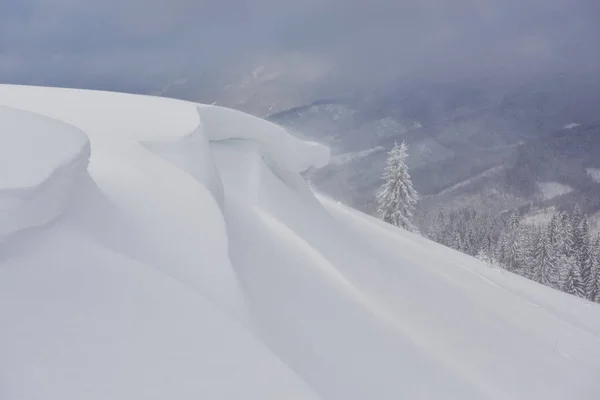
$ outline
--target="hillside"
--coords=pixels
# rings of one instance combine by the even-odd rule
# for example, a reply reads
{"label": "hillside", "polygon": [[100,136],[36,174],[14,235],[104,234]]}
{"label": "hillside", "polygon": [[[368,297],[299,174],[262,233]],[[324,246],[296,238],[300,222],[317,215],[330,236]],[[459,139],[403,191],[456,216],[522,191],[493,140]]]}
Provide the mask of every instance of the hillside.
{"label": "hillside", "polygon": [[600,205],[592,204],[585,168],[598,168],[593,155],[600,150],[597,136],[600,119],[596,111],[600,100],[600,90],[597,74],[563,74],[516,80],[494,78],[465,80],[448,83],[419,83],[391,85],[384,89],[343,98],[324,99],[270,115],[269,119],[313,140],[329,144],[335,156],[342,156],[346,163],[334,163],[307,176],[317,188],[367,213],[374,213],[373,199],[379,186],[387,151],[397,141],[405,140],[409,147],[409,166],[416,189],[428,200],[419,206],[422,213],[436,211],[440,206],[458,208],[466,205],[481,209],[502,210],[534,203],[540,207],[564,204],[548,198],[547,184],[567,186],[573,188],[568,204],[579,203],[592,213],[598,210]]}
{"label": "hillside", "polygon": [[0,398],[8,400],[37,399],[77,400],[84,399],[347,399],[596,399],[600,388],[600,306],[539,285],[379,221],[310,190],[300,173],[326,165],[330,156],[327,147],[296,138],[279,126],[234,110],[164,98],[67,89],[0,85],[0,321]]}

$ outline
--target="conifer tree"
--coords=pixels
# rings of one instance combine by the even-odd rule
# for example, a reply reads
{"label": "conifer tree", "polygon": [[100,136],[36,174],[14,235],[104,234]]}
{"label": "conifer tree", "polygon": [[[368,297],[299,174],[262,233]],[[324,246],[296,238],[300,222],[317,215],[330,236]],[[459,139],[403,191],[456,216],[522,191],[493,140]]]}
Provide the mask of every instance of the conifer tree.
{"label": "conifer tree", "polygon": [[494,247],[494,240],[490,231],[489,230],[486,234],[482,245],[481,248],[485,253],[489,257],[493,258],[495,245]]}
{"label": "conifer tree", "polygon": [[589,225],[587,217],[584,214],[581,218],[579,225],[575,231],[574,242],[574,246],[576,254],[577,266],[581,276],[586,298],[591,299],[595,296],[595,292],[592,296],[593,287],[595,283],[592,269],[593,265],[592,264],[593,260],[592,251],[590,240]]}
{"label": "conifer tree", "polygon": [[494,244],[492,236],[490,232],[485,234],[480,247],[476,254],[476,258],[485,263],[491,265],[497,263],[495,259]]}
{"label": "conifer tree", "polygon": [[558,232],[557,233],[558,227],[558,216],[554,213],[549,224],[548,229],[548,234],[547,238],[550,245],[552,246],[556,245]]}
{"label": "conifer tree", "polygon": [[482,248],[476,255],[475,257],[479,260],[486,264],[491,265],[495,264],[496,263],[493,257]]}
{"label": "conifer tree", "polygon": [[461,252],[464,252],[464,241],[459,230],[456,230],[453,237],[453,242],[452,240],[451,246],[452,248]]}
{"label": "conifer tree", "polygon": [[599,302],[600,304],[600,233],[595,240],[592,252],[592,266],[591,277],[588,285],[586,285],[586,291],[589,300]]}
{"label": "conifer tree", "polygon": [[565,279],[563,286],[563,290],[567,293],[581,297],[585,297],[585,290],[583,284],[581,280],[581,276],[577,267],[576,263],[570,263]]}
{"label": "conifer tree", "polygon": [[446,220],[446,215],[443,209],[439,211],[433,226],[430,229],[429,238],[441,244],[445,244],[445,237],[444,239]]}
{"label": "conifer tree", "polygon": [[556,241],[555,248],[557,252],[558,263],[559,285],[562,290],[564,290],[567,275],[574,263],[575,263],[572,239],[571,217],[564,211],[558,215],[558,224],[556,234]]}
{"label": "conifer tree", "polygon": [[405,161],[407,157],[407,149],[406,145],[403,141],[399,146],[397,142],[388,154],[387,164],[383,176],[384,183],[380,191],[377,195],[378,207],[378,212],[381,219],[389,223],[411,231],[418,231],[410,220],[419,197],[412,184]]}
{"label": "conifer tree", "polygon": [[580,209],[579,205],[576,204],[570,219],[571,219],[571,223],[574,228],[579,227],[580,223],[582,222],[583,216],[582,210]]}
{"label": "conifer tree", "polygon": [[539,231],[535,231],[531,230],[527,231],[524,230],[522,236],[523,238],[524,254],[522,261],[521,272],[520,270],[519,274],[530,279],[535,280],[534,278],[538,253],[538,248],[542,239],[542,233]]}
{"label": "conifer tree", "polygon": [[558,221],[559,225],[557,231],[557,241],[559,245],[561,254],[569,257],[573,255],[572,226],[571,218],[568,213],[564,212],[559,213]]}
{"label": "conifer tree", "polygon": [[504,237],[503,249],[504,251],[503,262],[506,267],[506,269],[512,272],[522,272],[522,270],[525,252],[522,232],[520,224],[520,215],[518,210],[514,210],[509,220],[507,233]]}
{"label": "conifer tree", "polygon": [[557,278],[556,267],[556,259],[549,241],[547,233],[542,232],[536,242],[532,275],[532,279],[537,282],[548,286],[555,287]]}
{"label": "conifer tree", "polygon": [[561,237],[559,233],[560,225],[558,214],[554,214],[547,228],[547,235],[548,251],[551,255],[554,261],[553,275],[552,280],[552,287],[560,290],[562,282],[560,273],[561,269],[561,263],[563,259],[562,250]]}
{"label": "conifer tree", "polygon": [[505,267],[506,253],[506,248],[507,238],[506,240],[507,233],[506,231],[502,231],[500,235],[496,246],[494,254],[495,254],[495,258],[498,262],[498,263],[504,267]]}
{"label": "conifer tree", "polygon": [[473,256],[477,254],[476,245],[476,240],[474,232],[470,229],[465,237],[464,244],[464,251],[465,253]]}
{"label": "conifer tree", "polygon": [[500,222],[503,217],[479,212],[472,209],[463,209],[438,216],[438,224],[443,226],[445,240],[448,246],[471,255],[488,264],[495,264],[543,284],[592,301],[600,302],[600,236],[591,244],[589,221],[577,206],[571,215],[563,211],[553,215],[548,225],[542,228],[534,228],[521,224],[519,212],[515,210],[509,216],[505,223]]}

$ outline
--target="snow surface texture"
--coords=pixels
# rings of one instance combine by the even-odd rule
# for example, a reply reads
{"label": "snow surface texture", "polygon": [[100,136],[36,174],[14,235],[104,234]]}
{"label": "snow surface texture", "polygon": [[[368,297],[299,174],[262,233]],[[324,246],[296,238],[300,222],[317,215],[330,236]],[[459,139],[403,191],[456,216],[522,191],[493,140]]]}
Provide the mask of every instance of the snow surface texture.
{"label": "snow surface texture", "polygon": [[[0,103],[29,113],[5,109],[0,114],[2,157],[8,146],[21,152],[10,156],[19,171],[2,171],[0,191],[3,209],[31,201],[41,205],[61,197],[60,206],[32,225],[24,214],[12,213],[11,226],[0,243],[0,399],[52,399],[261,399],[596,399],[600,388],[600,307],[479,263],[474,259],[388,225],[312,193],[298,172],[327,162],[327,149],[297,140],[278,127],[239,112],[168,99],[101,92],[0,85]],[[54,138],[41,156],[31,143],[46,143],[48,135]],[[14,188],[28,190],[27,197],[6,197]]]}
{"label": "snow surface texture", "polygon": [[57,217],[67,205],[80,180],[85,173],[89,157],[89,143],[84,133],[61,122],[27,112],[0,106],[0,180],[0,239],[25,229],[47,224]]}

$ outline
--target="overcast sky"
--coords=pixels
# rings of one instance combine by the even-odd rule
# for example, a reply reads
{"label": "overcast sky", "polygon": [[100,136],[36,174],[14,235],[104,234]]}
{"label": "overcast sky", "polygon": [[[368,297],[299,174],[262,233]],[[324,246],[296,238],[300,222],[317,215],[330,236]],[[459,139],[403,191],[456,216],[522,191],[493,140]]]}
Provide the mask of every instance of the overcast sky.
{"label": "overcast sky", "polygon": [[448,77],[501,71],[515,73],[551,69],[564,71],[599,66],[600,16],[600,0],[233,0],[0,0],[0,79],[5,82],[36,83],[73,81],[80,85],[99,79],[122,81],[134,77],[193,70],[217,70],[229,65],[251,65],[262,57],[293,51],[330,62],[336,75],[351,80],[389,79],[399,76],[407,77],[430,76]]}

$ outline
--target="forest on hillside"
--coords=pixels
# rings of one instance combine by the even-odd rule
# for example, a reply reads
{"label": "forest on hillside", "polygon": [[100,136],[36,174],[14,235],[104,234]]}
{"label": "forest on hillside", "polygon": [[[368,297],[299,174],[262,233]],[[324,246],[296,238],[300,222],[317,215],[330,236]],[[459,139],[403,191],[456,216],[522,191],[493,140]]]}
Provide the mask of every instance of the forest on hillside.
{"label": "forest on hillside", "polygon": [[441,244],[478,258],[488,264],[498,266],[547,286],[596,302],[600,302],[600,234],[592,238],[588,218],[577,205],[571,212],[564,211],[556,212],[547,224],[529,225],[523,224],[519,210],[501,214],[488,213],[468,208],[448,212],[441,210],[422,233],[429,238]]}

